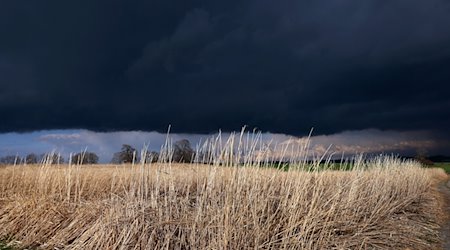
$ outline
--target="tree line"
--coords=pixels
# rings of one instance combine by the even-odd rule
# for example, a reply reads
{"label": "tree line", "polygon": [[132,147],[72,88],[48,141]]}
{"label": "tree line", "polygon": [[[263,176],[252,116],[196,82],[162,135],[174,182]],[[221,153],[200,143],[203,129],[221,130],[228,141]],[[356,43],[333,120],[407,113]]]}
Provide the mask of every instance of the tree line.
{"label": "tree line", "polygon": [[[141,152],[143,155],[139,155],[137,150],[131,146],[127,144],[123,144],[121,150],[121,151],[114,153],[111,163],[117,164],[126,163],[130,163],[137,162],[142,160],[147,163],[152,162],[157,162],[161,157],[159,152],[153,151],[147,151]],[[189,141],[184,139],[174,143],[172,148],[171,161],[175,162],[186,163],[192,162],[195,156],[195,151],[193,150]]]}
{"label": "tree line", "polygon": [[[96,164],[100,161],[98,155],[94,152],[85,151],[71,155],[67,161],[59,154],[52,153],[39,155],[31,153],[23,157],[16,155],[9,155],[0,157],[0,165],[13,165],[36,164],[60,164],[69,163],[81,165],[84,164]],[[120,151],[113,154],[113,156],[110,162],[114,164],[130,163],[137,162],[142,160],[147,163],[160,161],[160,153],[155,151],[148,151],[140,152],[130,145],[126,144],[123,144]],[[174,142],[172,148],[171,161],[175,162],[186,163],[193,162],[195,155],[195,151],[193,150],[189,141],[185,139]]]}

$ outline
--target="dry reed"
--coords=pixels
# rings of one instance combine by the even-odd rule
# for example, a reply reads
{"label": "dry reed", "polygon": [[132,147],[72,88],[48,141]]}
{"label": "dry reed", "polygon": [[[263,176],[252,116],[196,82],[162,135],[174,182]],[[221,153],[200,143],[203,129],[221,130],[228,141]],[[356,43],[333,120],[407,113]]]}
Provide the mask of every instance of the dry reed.
{"label": "dry reed", "polygon": [[[8,166],[0,169],[0,237],[22,248],[67,249],[286,249],[433,249],[439,246],[438,208],[435,191],[432,187],[436,170],[430,171],[420,167],[417,163],[386,157],[370,161],[357,160],[352,171],[339,171],[323,170],[303,171],[306,162],[296,162],[298,167],[286,171],[270,168],[262,168],[252,159],[220,162],[215,155],[211,164],[176,164],[168,162],[94,166],[53,166],[44,164],[39,166]],[[226,153],[224,148],[218,150],[221,159],[230,159],[236,155]],[[238,147],[228,147],[228,152]]]}

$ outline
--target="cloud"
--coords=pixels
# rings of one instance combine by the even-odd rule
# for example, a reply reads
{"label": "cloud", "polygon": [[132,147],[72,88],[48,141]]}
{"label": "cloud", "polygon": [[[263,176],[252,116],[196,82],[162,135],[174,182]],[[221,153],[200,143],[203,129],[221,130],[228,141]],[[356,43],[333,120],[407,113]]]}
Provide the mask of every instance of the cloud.
{"label": "cloud", "polygon": [[[257,150],[253,152],[261,157],[269,155],[273,157],[299,157],[298,152],[305,149],[308,157],[321,157],[322,155],[349,156],[362,153],[369,154],[377,154],[382,153],[386,154],[415,155],[418,150],[425,150],[431,155],[441,154],[446,155],[450,154],[450,142],[444,138],[440,138],[429,131],[411,131],[405,132],[371,130],[347,131],[330,135],[320,135],[308,137],[300,137],[283,134],[270,133],[254,134],[250,131],[246,132],[241,139],[239,133],[234,134],[228,133],[221,133],[223,146],[233,134],[236,150],[240,140],[243,151],[249,150],[251,144],[257,142]],[[40,154],[55,151],[60,153],[67,158],[70,153],[75,153],[87,150],[98,154],[101,162],[109,162],[114,153],[120,151],[122,144],[128,144],[139,150],[147,146],[149,151],[159,151],[168,138],[171,143],[185,138],[190,141],[193,148],[202,147],[207,140],[217,138],[218,134],[170,134],[167,138],[167,134],[156,132],[134,131],[108,132],[96,132],[85,130],[51,130],[30,133],[16,134],[17,133],[0,134],[0,155],[25,155],[32,152]]]}
{"label": "cloud", "polygon": [[372,129],[368,130],[356,131],[348,131],[327,136],[317,136],[312,138],[312,145],[323,148],[327,145],[333,145],[330,149],[338,154],[379,153],[396,153],[413,155],[420,149],[428,149],[435,152],[444,150],[445,145],[450,145],[444,138],[440,140],[427,131],[411,131],[407,132],[383,131]]}
{"label": "cloud", "polygon": [[142,73],[159,67],[168,72],[174,72],[178,64],[185,63],[191,59],[189,54],[190,50],[194,48],[206,38],[212,32],[214,28],[209,19],[210,17],[207,11],[200,9],[194,9],[186,14],[185,18],[180,23],[170,38],[162,38],[160,41],[147,44],[143,51],[142,56],[127,70],[132,78],[134,74]]}
{"label": "cloud", "polygon": [[39,140],[46,141],[70,141],[72,142],[77,140],[80,139],[81,135],[77,133],[72,133],[74,134],[46,134],[39,137]]}
{"label": "cloud", "polygon": [[302,136],[315,126],[317,134],[333,134],[348,130],[361,130],[372,128],[383,130],[409,131],[426,130],[448,137],[450,124],[450,102],[448,98],[450,75],[450,5],[446,0],[348,1],[252,1],[209,1],[196,2],[170,1],[138,1],[107,4],[95,1],[30,3],[25,4],[16,1],[3,4],[0,13],[0,31],[3,35],[0,44],[0,114],[3,118],[0,128],[2,132],[54,129],[85,129],[102,132],[133,130],[164,132],[171,123],[175,133],[212,133],[218,130],[233,131],[246,124],[268,132]]}

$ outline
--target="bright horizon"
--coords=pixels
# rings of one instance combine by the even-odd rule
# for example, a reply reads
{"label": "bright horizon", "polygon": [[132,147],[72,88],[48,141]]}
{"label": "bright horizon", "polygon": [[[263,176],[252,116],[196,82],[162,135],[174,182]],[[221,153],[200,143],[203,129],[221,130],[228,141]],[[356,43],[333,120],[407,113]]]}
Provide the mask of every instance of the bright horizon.
{"label": "bright horizon", "polygon": [[[6,133],[0,134],[0,156],[15,155],[23,157],[30,153],[42,154],[54,151],[60,153],[67,160],[70,153],[76,153],[86,150],[96,153],[100,157],[99,163],[109,163],[114,153],[120,151],[121,144],[128,144],[140,150],[146,145],[149,151],[159,151],[161,146],[165,143],[167,134],[155,132],[133,131],[101,132],[95,132],[87,130],[45,130],[28,133]],[[339,156],[343,153],[348,156],[355,154],[376,154],[380,153],[391,154],[398,154],[404,156],[415,156],[420,149],[430,155],[449,155],[448,146],[445,140],[440,141],[427,131],[411,131],[407,132],[389,131],[384,131],[373,129],[357,131],[350,131],[329,135],[312,135],[309,151],[317,155],[324,154],[329,146],[328,155],[333,154]],[[307,138],[275,133],[262,133],[262,142],[273,145],[289,142],[295,142]],[[183,139],[188,139],[194,149],[202,142],[216,134],[187,134],[169,133],[172,142]],[[230,133],[223,132],[221,138],[228,138]]]}

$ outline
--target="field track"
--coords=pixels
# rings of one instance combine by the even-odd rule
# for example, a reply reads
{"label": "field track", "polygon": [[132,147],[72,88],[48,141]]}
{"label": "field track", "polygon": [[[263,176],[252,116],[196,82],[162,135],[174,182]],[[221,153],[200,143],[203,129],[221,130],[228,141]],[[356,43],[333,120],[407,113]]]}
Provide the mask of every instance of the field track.
{"label": "field track", "polygon": [[443,226],[441,231],[441,235],[443,242],[443,248],[446,250],[450,250],[450,175],[447,180],[441,183],[439,187],[439,191],[442,193],[445,202],[443,212],[448,216],[444,219],[446,219],[446,223]]}

